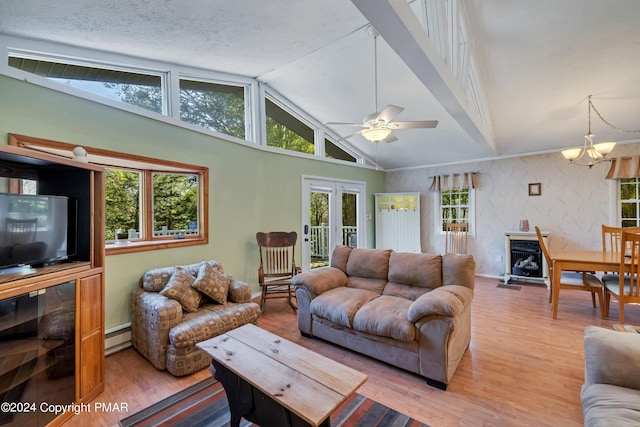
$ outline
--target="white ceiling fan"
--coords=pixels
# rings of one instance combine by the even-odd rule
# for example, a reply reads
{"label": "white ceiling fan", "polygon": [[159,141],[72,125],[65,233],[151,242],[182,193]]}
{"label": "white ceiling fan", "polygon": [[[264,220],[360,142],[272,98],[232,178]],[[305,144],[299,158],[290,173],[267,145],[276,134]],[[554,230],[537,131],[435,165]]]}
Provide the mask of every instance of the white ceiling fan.
{"label": "white ceiling fan", "polygon": [[374,105],[376,112],[370,114],[365,117],[362,123],[326,122],[325,125],[341,125],[362,127],[363,129],[357,132],[342,138],[339,140],[344,140],[359,134],[363,136],[368,140],[374,142],[378,142],[383,141],[389,143],[397,140],[398,138],[392,134],[392,130],[399,129],[422,128],[435,128],[439,122],[435,120],[425,121],[393,121],[395,117],[403,111],[403,107],[392,105],[387,105],[382,111],[378,113],[377,72],[377,38],[379,34],[373,26],[369,26],[367,29],[368,34],[373,37],[374,45]]}

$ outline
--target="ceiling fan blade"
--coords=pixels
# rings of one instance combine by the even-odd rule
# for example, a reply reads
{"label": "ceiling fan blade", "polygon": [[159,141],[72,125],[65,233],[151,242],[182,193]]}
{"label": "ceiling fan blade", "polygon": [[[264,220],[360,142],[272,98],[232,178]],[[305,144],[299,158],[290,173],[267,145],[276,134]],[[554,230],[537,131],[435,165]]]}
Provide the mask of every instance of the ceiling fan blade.
{"label": "ceiling fan blade", "polygon": [[363,123],[355,123],[337,122],[325,122],[324,125],[333,125],[352,126],[359,126],[359,127],[363,126]]}
{"label": "ceiling fan blade", "polygon": [[336,142],[340,142],[348,139],[354,136],[361,134],[362,131],[357,131],[359,132],[354,133],[336,140]]}
{"label": "ceiling fan blade", "polygon": [[398,138],[394,135],[392,133],[383,140],[386,143],[390,143],[398,140]]}
{"label": "ceiling fan blade", "polygon": [[378,120],[383,121],[387,123],[391,122],[396,116],[404,110],[404,108],[397,106],[392,105],[388,105],[377,117]]}
{"label": "ceiling fan blade", "polygon": [[394,122],[390,123],[386,126],[392,129],[398,129],[421,128],[434,128],[438,125],[438,121],[434,120],[432,121],[416,121]]}

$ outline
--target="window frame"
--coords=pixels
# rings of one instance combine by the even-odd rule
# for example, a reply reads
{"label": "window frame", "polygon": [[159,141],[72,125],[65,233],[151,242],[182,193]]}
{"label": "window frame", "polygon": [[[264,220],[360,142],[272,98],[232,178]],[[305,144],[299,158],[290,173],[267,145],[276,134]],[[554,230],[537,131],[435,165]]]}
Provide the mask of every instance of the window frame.
{"label": "window frame", "polygon": [[[187,73],[178,73],[177,80],[178,87],[176,89],[178,99],[176,116],[182,123],[204,129],[217,134],[221,134],[233,139],[248,142],[252,142],[254,138],[252,137],[253,120],[251,96],[252,97],[251,85],[247,82],[219,79]],[[244,128],[245,135],[244,140],[228,134],[191,123],[182,119],[181,112],[182,103],[180,97],[180,92],[182,89],[181,83],[183,80],[215,85],[228,86],[242,88],[244,92]]]}
{"label": "window frame", "polygon": [[[434,215],[434,234],[444,236],[447,232],[443,230],[442,199],[442,195],[443,191],[460,190],[458,189],[445,189],[447,190],[433,192],[433,202],[434,210],[437,214]],[[476,218],[475,220],[476,190],[473,188],[468,188],[469,194],[469,205],[468,222],[469,226],[468,237],[475,237]]]}
{"label": "window frame", "polygon": [[[376,166],[375,162],[368,158],[354,146],[342,143],[338,135],[273,89],[269,85],[254,78],[212,70],[205,70],[154,61],[127,58],[124,63],[116,53],[110,60],[91,59],[92,51],[79,56],[76,51],[71,55],[54,51],[64,52],[64,47],[39,43],[36,48],[26,42],[20,42],[21,46],[12,47],[7,50],[4,63],[0,65],[0,74],[22,79],[31,83],[147,117],[165,122],[232,142],[253,146],[260,149],[272,150],[295,156],[310,156],[330,162],[337,162],[368,167]],[[9,66],[8,59],[12,57],[45,61],[55,63],[157,76],[161,77],[162,113],[155,112],[135,105],[116,100],[94,92],[66,85],[46,77]],[[184,121],[180,118],[180,83],[183,79],[245,88],[245,140]],[[314,134],[314,154],[272,147],[266,145],[266,126],[265,101],[267,97],[276,105],[313,130]],[[355,162],[325,156],[325,138],[329,138],[337,146],[356,159]]]}
{"label": "window frame", "polygon": [[[616,184],[617,203],[616,204],[616,218],[617,224],[621,227],[635,227],[640,226],[640,178],[626,178],[622,179],[618,179],[614,180]],[[628,182],[629,179],[634,179],[635,193],[636,197],[629,199],[622,199],[622,189],[623,181]],[[623,209],[622,207],[623,203],[635,203],[636,213],[635,218],[623,218]],[[635,225],[624,225],[623,221],[635,221]]]}
{"label": "window frame", "polygon": [[[142,205],[141,210],[141,231],[144,227],[143,235],[144,239],[136,240],[126,245],[117,244],[113,241],[105,242],[105,254],[109,255],[197,245],[208,244],[209,225],[208,227],[209,209],[208,203],[209,197],[209,171],[206,167],[159,159],[91,147],[83,146],[90,157],[92,163],[106,168],[138,171],[142,173],[141,192]],[[200,233],[196,236],[187,236],[183,239],[153,237],[153,201],[151,197],[153,193],[151,177],[154,172],[198,175],[199,186],[198,191],[198,214]],[[12,134],[8,144],[73,159],[72,151],[77,145],[21,135]]]}

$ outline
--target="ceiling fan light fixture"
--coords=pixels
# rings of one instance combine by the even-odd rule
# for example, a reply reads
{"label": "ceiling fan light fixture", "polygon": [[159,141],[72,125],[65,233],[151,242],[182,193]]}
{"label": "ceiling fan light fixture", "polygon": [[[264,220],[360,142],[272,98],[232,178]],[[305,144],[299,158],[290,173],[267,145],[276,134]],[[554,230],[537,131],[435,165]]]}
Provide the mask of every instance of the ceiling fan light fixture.
{"label": "ceiling fan light fixture", "polygon": [[372,142],[379,142],[385,139],[391,134],[391,130],[387,128],[377,127],[379,128],[369,128],[362,131],[361,130],[361,134],[368,140]]}

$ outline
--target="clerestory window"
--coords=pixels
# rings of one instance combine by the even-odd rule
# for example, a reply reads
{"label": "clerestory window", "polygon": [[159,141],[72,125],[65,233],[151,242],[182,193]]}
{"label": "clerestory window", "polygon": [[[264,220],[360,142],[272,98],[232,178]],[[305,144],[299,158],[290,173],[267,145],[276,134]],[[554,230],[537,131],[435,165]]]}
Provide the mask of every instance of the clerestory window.
{"label": "clerestory window", "polygon": [[180,79],[180,119],[186,122],[235,137],[246,140],[246,131],[245,108],[246,104],[245,93],[247,89],[243,86],[238,86],[186,79]]}
{"label": "clerestory window", "polygon": [[265,100],[266,120],[266,141],[268,146],[304,153],[315,154],[315,130],[309,126],[279,105],[267,97]]}
{"label": "clerestory window", "polygon": [[27,58],[14,56],[9,56],[9,66],[41,76],[75,88],[128,104],[133,105],[158,113],[164,113],[164,97],[162,93],[163,79],[163,74],[143,74],[136,71],[93,67],[89,66]]}
{"label": "clerestory window", "polygon": [[[251,99],[252,89],[258,87],[258,82],[238,76],[238,82],[226,81],[227,76],[212,72],[196,76],[189,74],[179,74],[178,80],[169,77],[174,70],[151,70],[105,65],[92,62],[35,53],[16,49],[8,53],[8,66],[41,76],[66,86],[166,116],[175,118],[176,124],[186,123],[233,137],[241,140],[250,141],[285,150],[356,163],[362,160],[356,152],[337,143],[328,129],[322,130],[322,126],[302,111],[273,93],[260,92],[260,100]],[[252,117],[264,117],[263,123],[252,124]],[[264,135],[264,141],[257,141],[258,135]],[[264,99],[264,112],[259,108]],[[179,105],[170,106],[170,99]],[[324,151],[318,147],[324,142]],[[70,91],[77,96],[78,92]]]}
{"label": "clerestory window", "polygon": [[330,158],[338,159],[350,162],[357,162],[357,158],[328,139],[325,139],[325,157]]}

